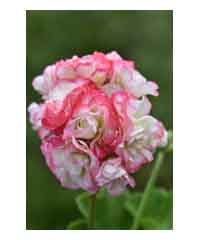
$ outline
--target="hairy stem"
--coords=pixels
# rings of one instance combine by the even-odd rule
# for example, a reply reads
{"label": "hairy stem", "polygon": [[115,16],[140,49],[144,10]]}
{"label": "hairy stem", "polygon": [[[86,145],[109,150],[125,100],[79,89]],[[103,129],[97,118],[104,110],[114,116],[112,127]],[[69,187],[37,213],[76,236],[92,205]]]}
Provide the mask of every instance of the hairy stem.
{"label": "hairy stem", "polygon": [[96,209],[96,197],[97,193],[96,193],[90,196],[90,206],[89,215],[88,228],[92,230],[93,229],[95,229],[95,225]]}
{"label": "hairy stem", "polygon": [[138,209],[132,226],[131,229],[138,229],[140,222],[140,220],[147,202],[152,189],[154,185],[160,169],[162,163],[164,158],[164,152],[159,152],[155,161],[155,165],[153,169],[149,180],[144,191],[140,204]]}

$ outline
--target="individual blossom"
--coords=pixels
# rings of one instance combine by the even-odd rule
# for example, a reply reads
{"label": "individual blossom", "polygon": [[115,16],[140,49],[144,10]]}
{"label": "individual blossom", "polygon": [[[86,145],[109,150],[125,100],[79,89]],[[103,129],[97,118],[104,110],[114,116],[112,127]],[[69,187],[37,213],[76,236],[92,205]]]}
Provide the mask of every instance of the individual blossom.
{"label": "individual blossom", "polygon": [[82,95],[77,102],[76,106],[74,107],[73,112],[70,119],[65,126],[63,138],[66,139],[72,137],[78,138],[86,140],[90,140],[89,144],[91,148],[98,158],[101,159],[107,156],[113,152],[118,144],[121,142],[121,131],[122,131],[118,117],[110,99],[101,91],[97,89],[92,89],[88,88],[88,91],[83,94]]}
{"label": "individual blossom", "polygon": [[[67,188],[76,189],[81,188],[87,191],[96,192],[98,188],[94,180],[95,176],[96,168],[98,168],[98,162],[96,158],[90,150],[82,143],[78,143],[71,142],[65,143],[60,136],[51,136],[51,137],[42,142],[41,148],[46,160],[48,166],[52,172],[57,178],[60,182],[62,186]],[[83,146],[80,145],[83,144]]]}
{"label": "individual blossom", "polygon": [[111,95],[115,92],[122,90],[123,90],[130,93],[134,96],[139,97],[146,95],[151,95],[158,96],[158,87],[156,83],[151,81],[147,81],[145,77],[135,68],[135,65],[133,61],[130,61],[124,60],[115,52],[112,53],[107,55],[107,59],[108,57],[112,62],[113,68],[112,72],[112,76],[109,82],[103,86],[104,91],[110,96]]}
{"label": "individual blossom", "polygon": [[118,195],[122,193],[125,189],[127,185],[130,185],[131,187],[135,187],[135,182],[133,178],[129,176],[126,170],[122,165],[122,161],[121,158],[111,158],[113,157],[109,158],[105,161],[102,164],[96,177],[96,179],[98,186],[106,186],[111,195]]}
{"label": "individual blossom", "polygon": [[148,99],[145,97],[142,99],[137,99],[124,92],[114,94],[112,100],[117,112],[122,118],[123,129],[125,129],[122,143],[117,146],[116,152],[123,160],[124,158],[126,168],[129,172],[134,173],[144,164],[152,161],[154,152],[157,147],[166,145],[167,133],[163,126],[161,122],[149,115],[151,109],[151,105]]}

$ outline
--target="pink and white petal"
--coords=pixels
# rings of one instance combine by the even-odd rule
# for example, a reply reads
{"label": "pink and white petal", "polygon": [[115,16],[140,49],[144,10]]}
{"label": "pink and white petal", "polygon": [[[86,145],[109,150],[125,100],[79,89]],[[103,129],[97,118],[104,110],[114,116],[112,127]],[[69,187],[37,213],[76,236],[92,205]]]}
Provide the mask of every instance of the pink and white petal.
{"label": "pink and white petal", "polygon": [[132,119],[133,117],[135,118],[139,118],[146,115],[150,113],[151,109],[151,104],[147,97],[143,96],[141,100],[136,99],[132,97],[129,97],[129,100],[127,106],[127,112],[128,116]]}
{"label": "pink and white petal", "polygon": [[109,74],[112,70],[112,62],[108,59],[107,59],[106,55],[100,52],[94,52],[92,58],[93,56],[93,59],[95,63],[96,70],[102,71],[106,71]]}
{"label": "pink and white petal", "polygon": [[105,178],[110,180],[114,179],[119,178],[127,173],[126,172],[120,165],[121,161],[121,159],[112,159],[114,160],[110,160],[106,161],[103,171],[103,173],[102,173]]}
{"label": "pink and white petal", "polygon": [[127,185],[130,185],[133,189],[136,185],[135,180],[127,174],[126,175],[120,178],[116,179],[105,186],[107,187],[109,193],[113,196],[117,196],[123,193],[126,189]]}
{"label": "pink and white petal", "polygon": [[41,127],[37,132],[38,135],[40,139],[43,139],[51,134],[51,132],[47,129]]}
{"label": "pink and white petal", "polygon": [[118,179],[117,179],[113,181],[106,185],[106,187],[109,193],[113,196],[117,196],[123,193],[126,189],[128,183],[126,179],[122,178]]}
{"label": "pink and white petal", "polygon": [[40,93],[45,99],[51,89],[54,87],[56,81],[55,74],[55,65],[50,65],[46,67],[43,73],[43,75],[41,75],[35,78],[34,79],[32,84],[34,89]]}
{"label": "pink and white petal", "polygon": [[123,139],[126,138],[126,134],[128,134],[132,131],[133,127],[133,123],[132,119],[133,117],[129,118],[131,117],[128,115],[133,114],[127,111],[131,108],[128,109],[128,105],[130,100],[130,97],[134,99],[135,99],[134,97],[129,95],[128,93],[124,91],[119,91],[121,92],[114,93],[111,100],[117,113],[120,120],[120,122],[123,128],[123,132],[124,134]]}
{"label": "pink and white petal", "polygon": [[56,75],[58,79],[63,80],[71,79],[75,79],[77,75],[76,76],[76,72],[71,62],[72,61],[65,61],[61,60],[60,62],[57,62],[56,67]]}
{"label": "pink and white petal", "polygon": [[[51,158],[49,162],[47,157],[46,156],[47,163],[49,167],[53,173],[60,182],[63,187],[72,188],[70,189],[75,189],[79,188],[79,186],[74,180],[71,176],[70,171],[67,171],[66,166],[67,168],[66,163],[68,163],[67,158],[67,156],[65,151],[62,147],[61,149],[57,148],[52,148],[51,153],[49,153]],[[73,169],[70,170],[73,171]]]}
{"label": "pink and white petal", "polygon": [[148,115],[136,120],[135,121],[135,128],[142,128],[144,129],[144,133],[146,145],[148,145],[152,147],[153,148],[155,148],[161,145],[163,140],[165,136],[165,130],[161,122],[151,116]]}
{"label": "pink and white petal", "polygon": [[125,178],[127,181],[129,186],[133,188],[136,186],[136,183],[134,178],[127,174],[126,176],[125,174]]}
{"label": "pink and white petal", "polygon": [[126,168],[129,173],[134,173],[138,171],[143,165],[149,162],[147,158],[142,153],[138,151],[133,151],[130,155],[130,157],[129,158],[125,160]]}
{"label": "pink and white petal", "polygon": [[94,192],[98,188],[95,184],[91,175],[90,176],[90,171],[89,167],[90,161],[89,156],[79,151],[71,145],[66,146],[63,141],[60,137],[51,137],[43,142],[41,148],[46,160],[49,167],[52,172],[58,179],[64,187],[71,188],[82,188],[88,191]]}
{"label": "pink and white petal", "polygon": [[75,81],[63,81],[57,84],[49,93],[47,97],[47,99],[52,100],[62,100],[76,88],[82,86],[86,82],[82,80],[77,80]]}
{"label": "pink and white petal", "polygon": [[67,173],[64,168],[61,168],[57,170],[57,176],[60,181],[61,185],[65,188],[74,189],[79,189],[80,187],[79,185],[72,180],[73,179],[68,171]]}
{"label": "pink and white petal", "polygon": [[104,85],[101,87],[101,88],[106,95],[110,97],[115,93],[120,91],[122,90],[120,86],[118,84],[112,83],[108,83]]}
{"label": "pink and white petal", "polygon": [[121,56],[115,51],[113,51],[107,54],[106,55],[107,59],[114,61],[118,60],[122,60]]}
{"label": "pink and white petal", "polygon": [[113,64],[113,68],[112,77],[110,82],[119,86],[121,90],[127,90],[128,92],[130,83],[132,81],[133,69],[133,62],[126,61],[120,60],[118,61],[114,61]]}
{"label": "pink and white petal", "polygon": [[144,92],[145,90],[147,95],[148,94],[155,96],[159,96],[159,92],[158,91],[159,87],[158,86],[155,82],[151,81],[148,81],[144,87]]}
{"label": "pink and white petal", "polygon": [[44,105],[43,104],[31,103],[33,104],[29,105],[28,109],[30,121],[33,125],[33,127],[36,131],[37,130],[42,126],[41,121],[43,114],[44,109]]}
{"label": "pink and white petal", "polygon": [[123,117],[121,118],[126,118],[127,116],[127,107],[129,99],[129,95],[124,91],[119,91],[121,92],[117,92],[112,95],[112,104],[113,104],[115,109],[119,116]]}
{"label": "pink and white petal", "polygon": [[56,78],[55,74],[56,66],[54,65],[50,65],[46,67],[43,74],[44,81],[44,85],[43,86],[46,94],[48,94],[49,91],[54,87],[56,82]]}
{"label": "pink and white petal", "polygon": [[100,168],[98,173],[96,177],[97,184],[100,186],[102,186],[108,183],[125,175],[126,173],[126,171],[122,168],[121,163],[121,159],[119,158],[114,158],[112,159],[111,159],[104,161]]}
{"label": "pink and white petal", "polygon": [[81,140],[76,140],[73,136],[72,139],[72,143],[76,148],[77,149],[86,154],[90,157],[90,164],[91,176],[96,176],[96,175],[99,170],[99,160],[97,158],[85,142]]}
{"label": "pink and white petal", "polygon": [[80,77],[86,78],[90,78],[93,73],[94,73],[95,69],[95,65],[91,62],[91,63],[84,64],[80,64],[76,69],[77,73]]}
{"label": "pink and white petal", "polygon": [[132,82],[130,82],[129,86],[127,86],[132,94],[136,96],[136,97],[140,97],[145,95],[149,95],[158,96],[158,85],[156,83],[149,81],[146,80],[146,77],[145,79],[143,75],[136,70],[134,70],[132,78],[133,78]]}
{"label": "pink and white petal", "polygon": [[35,77],[32,83],[33,88],[41,94],[44,95],[42,94],[47,94],[46,89],[44,87],[44,77],[42,75],[38,75],[40,76]]}
{"label": "pink and white petal", "polygon": [[144,147],[141,151],[141,153],[149,163],[150,162],[153,160],[153,156],[152,151],[149,150],[145,148]]}
{"label": "pink and white petal", "polygon": [[54,130],[58,128],[64,124],[67,120],[70,113],[71,112],[66,112],[63,106],[63,102],[58,100],[49,100],[45,102],[42,120],[42,126],[45,128],[50,130]]}

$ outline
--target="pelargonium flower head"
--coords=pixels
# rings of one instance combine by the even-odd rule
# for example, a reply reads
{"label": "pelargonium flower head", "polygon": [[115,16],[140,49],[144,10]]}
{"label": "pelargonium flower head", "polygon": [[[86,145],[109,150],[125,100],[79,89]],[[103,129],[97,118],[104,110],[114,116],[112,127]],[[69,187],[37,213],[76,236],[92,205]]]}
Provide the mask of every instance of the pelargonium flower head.
{"label": "pelargonium flower head", "polygon": [[152,107],[147,95],[158,96],[158,87],[156,83],[146,80],[135,67],[134,61],[124,60],[116,51],[106,54],[98,52],[81,57],[75,56],[70,59],[61,60],[45,68],[44,72],[33,80],[33,88],[41,94],[43,101],[41,104],[33,103],[29,106],[28,110],[33,129],[37,131],[42,142],[41,149],[50,170],[56,177],[63,187],[67,188],[76,189],[80,188],[90,192],[96,192],[102,187],[106,187],[108,191],[111,195],[117,195],[123,192],[127,186],[134,187],[135,181],[131,175],[140,169],[143,165],[152,161],[155,148],[166,145],[167,133],[161,122],[150,115],[151,107]]}

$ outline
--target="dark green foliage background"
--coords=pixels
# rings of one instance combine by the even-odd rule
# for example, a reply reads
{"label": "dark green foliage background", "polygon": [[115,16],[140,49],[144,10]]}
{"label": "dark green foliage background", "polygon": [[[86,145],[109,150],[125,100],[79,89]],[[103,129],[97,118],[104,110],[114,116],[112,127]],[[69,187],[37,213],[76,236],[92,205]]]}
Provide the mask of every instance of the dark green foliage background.
{"label": "dark green foliage background", "polygon": [[[31,84],[33,77],[41,73],[45,66],[54,62],[62,58],[71,58],[74,54],[79,55],[89,54],[95,51],[100,51],[107,52],[115,50],[126,59],[131,59],[135,61],[138,68],[148,79],[156,81],[160,87],[160,98],[151,97],[153,108],[152,114],[156,117],[163,121],[166,127],[172,129],[172,103],[173,99],[172,80],[172,11],[27,11],[27,106],[34,101],[41,101],[40,97],[33,89]],[[48,170],[40,151],[40,141],[27,120],[27,229],[65,229],[68,223],[80,216],[74,199],[82,191],[74,191],[62,189],[55,179]],[[168,155],[162,167],[157,185],[168,189],[172,189],[172,156]],[[143,190],[149,176],[149,174],[154,163],[144,168],[135,175],[137,183],[136,190]]]}

